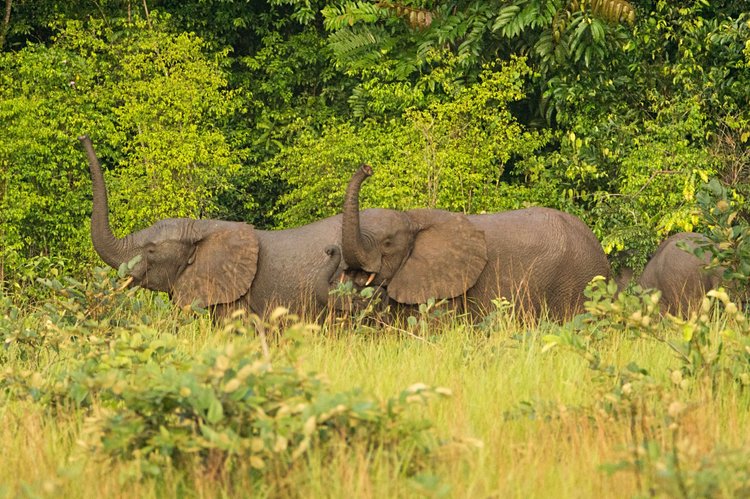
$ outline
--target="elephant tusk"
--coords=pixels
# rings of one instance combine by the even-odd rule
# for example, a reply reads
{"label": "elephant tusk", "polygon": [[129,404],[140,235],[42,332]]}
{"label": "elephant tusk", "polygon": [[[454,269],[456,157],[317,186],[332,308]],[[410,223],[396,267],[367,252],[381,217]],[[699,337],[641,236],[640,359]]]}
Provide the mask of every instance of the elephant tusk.
{"label": "elephant tusk", "polygon": [[342,272],[339,278],[339,283],[344,283],[345,279],[345,274]]}
{"label": "elephant tusk", "polygon": [[133,276],[129,276],[117,290],[117,291],[121,291],[127,288],[134,280]]}
{"label": "elephant tusk", "polygon": [[371,273],[369,277],[365,284],[365,286],[368,286],[374,279],[376,274],[375,273]]}

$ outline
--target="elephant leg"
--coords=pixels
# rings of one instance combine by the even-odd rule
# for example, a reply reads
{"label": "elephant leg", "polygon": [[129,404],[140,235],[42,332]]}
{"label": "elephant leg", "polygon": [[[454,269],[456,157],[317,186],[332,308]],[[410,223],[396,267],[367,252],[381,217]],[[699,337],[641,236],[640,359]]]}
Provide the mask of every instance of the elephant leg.
{"label": "elephant leg", "polygon": [[[245,320],[250,313],[252,313],[250,302],[250,294],[247,293],[235,301],[230,303],[215,304],[209,307],[210,316],[214,325],[221,325],[226,321],[232,319],[233,315],[241,320]],[[242,314],[238,313],[242,310]]]}

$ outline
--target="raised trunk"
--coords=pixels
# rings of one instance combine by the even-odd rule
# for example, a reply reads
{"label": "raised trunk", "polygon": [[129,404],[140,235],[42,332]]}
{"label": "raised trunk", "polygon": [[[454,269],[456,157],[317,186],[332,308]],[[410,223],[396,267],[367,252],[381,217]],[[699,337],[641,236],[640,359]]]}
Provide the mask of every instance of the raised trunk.
{"label": "raised trunk", "polygon": [[362,269],[373,272],[379,270],[372,267],[377,263],[376,249],[366,245],[360,229],[359,201],[358,197],[362,182],[373,173],[370,165],[362,164],[352,177],[347,187],[344,204],[342,227],[342,254],[345,262],[351,268]]}
{"label": "raised trunk", "polygon": [[128,260],[127,241],[115,238],[109,223],[107,194],[100,165],[89,136],[78,137],[85,149],[88,158],[93,190],[93,207],[91,221],[91,235],[94,248],[105,263],[112,267],[117,269],[120,265]]}

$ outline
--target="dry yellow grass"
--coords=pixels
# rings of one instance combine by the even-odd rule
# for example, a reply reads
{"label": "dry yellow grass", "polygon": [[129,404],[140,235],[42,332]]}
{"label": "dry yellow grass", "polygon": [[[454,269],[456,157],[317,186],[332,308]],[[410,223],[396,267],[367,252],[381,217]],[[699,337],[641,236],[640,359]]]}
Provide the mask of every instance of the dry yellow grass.
{"label": "dry yellow grass", "polygon": [[[445,444],[413,475],[404,472],[410,458],[341,445],[325,455],[313,450],[276,482],[259,486],[242,473],[242,463],[236,463],[234,474],[213,473],[199,465],[177,469],[166,467],[163,476],[136,481],[127,478],[127,465],[103,459],[78,445],[84,415],[78,412],[50,414],[32,402],[5,400],[0,409],[0,496],[79,497],[248,497],[253,496],[327,498],[349,497],[366,498],[427,496],[521,498],[616,498],[637,496],[646,477],[628,471],[606,474],[600,466],[632,458],[633,432],[628,418],[614,418],[597,409],[597,403],[611,382],[599,381],[581,356],[562,350],[544,351],[543,330],[520,331],[503,326],[484,332],[458,322],[428,329],[428,336],[412,336],[395,329],[361,332],[324,329],[308,336],[301,346],[299,362],[308,370],[325,373],[334,391],[358,388],[381,399],[393,396],[416,382],[451,389],[452,397],[412,409],[412,416],[431,420],[434,434]],[[714,398],[705,386],[693,385],[680,395],[689,402],[676,441],[686,471],[697,469],[703,457],[718,449],[740,449],[750,446],[750,397],[729,381],[723,382]],[[622,367],[634,360],[668,388],[670,371],[680,366],[672,351],[664,343],[615,335],[596,343],[603,362]],[[184,350],[194,353],[243,338],[214,328],[203,320],[181,327]],[[666,410],[657,399],[652,413],[638,422],[659,429],[658,414]],[[671,433],[654,431],[654,440],[666,449],[672,448]]]}

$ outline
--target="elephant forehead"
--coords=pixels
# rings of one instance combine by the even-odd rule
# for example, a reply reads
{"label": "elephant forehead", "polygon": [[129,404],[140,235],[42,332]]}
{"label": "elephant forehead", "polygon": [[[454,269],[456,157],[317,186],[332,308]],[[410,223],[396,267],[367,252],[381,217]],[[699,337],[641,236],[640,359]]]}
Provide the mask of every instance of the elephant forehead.
{"label": "elephant forehead", "polygon": [[134,234],[134,239],[143,243],[159,244],[171,241],[176,241],[191,240],[196,238],[195,230],[193,226],[195,220],[179,218],[168,219],[160,220],[150,227]]}
{"label": "elephant forehead", "polygon": [[360,216],[361,224],[362,228],[372,233],[381,234],[391,234],[396,231],[408,229],[410,221],[408,217],[405,213],[393,210],[374,208],[363,211]]}

